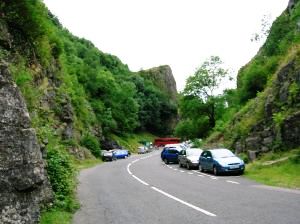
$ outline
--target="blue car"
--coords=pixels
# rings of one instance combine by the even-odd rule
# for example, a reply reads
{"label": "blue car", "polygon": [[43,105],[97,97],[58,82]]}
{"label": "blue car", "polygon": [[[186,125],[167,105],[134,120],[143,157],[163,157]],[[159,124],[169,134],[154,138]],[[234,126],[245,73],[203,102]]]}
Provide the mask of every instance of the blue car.
{"label": "blue car", "polygon": [[128,150],[119,149],[115,149],[117,150],[114,150],[114,154],[115,158],[119,159],[123,159],[127,158],[130,154],[129,154]]}
{"label": "blue car", "polygon": [[202,171],[211,171],[216,175],[220,174],[221,173],[229,173],[234,172],[238,173],[243,174],[245,167],[244,161],[232,153],[230,150],[226,149],[213,149],[211,150],[207,150],[203,151],[199,158],[199,170]]}
{"label": "blue car", "polygon": [[166,147],[162,150],[161,155],[161,159],[167,164],[171,162],[176,163],[178,163],[178,159],[179,149],[176,147]]}

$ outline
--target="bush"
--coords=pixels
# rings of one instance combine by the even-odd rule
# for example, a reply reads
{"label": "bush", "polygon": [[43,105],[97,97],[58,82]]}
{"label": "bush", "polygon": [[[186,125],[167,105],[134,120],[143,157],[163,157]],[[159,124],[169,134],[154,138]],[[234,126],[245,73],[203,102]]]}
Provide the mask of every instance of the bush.
{"label": "bush", "polygon": [[99,158],[100,156],[100,146],[99,142],[96,137],[90,134],[85,134],[82,138],[80,142],[81,145],[87,148],[91,151],[94,156]]}
{"label": "bush", "polygon": [[47,170],[50,180],[52,188],[55,194],[55,206],[63,208],[68,211],[74,211],[78,206],[73,198],[74,194],[73,190],[75,187],[75,180],[74,182],[75,174],[75,169],[72,164],[71,158],[63,149],[55,148],[48,148],[47,155]]}

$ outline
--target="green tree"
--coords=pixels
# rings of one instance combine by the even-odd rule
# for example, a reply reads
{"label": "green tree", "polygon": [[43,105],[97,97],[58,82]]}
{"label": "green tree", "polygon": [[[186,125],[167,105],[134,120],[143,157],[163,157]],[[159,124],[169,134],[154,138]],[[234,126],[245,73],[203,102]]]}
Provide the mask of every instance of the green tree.
{"label": "green tree", "polygon": [[202,105],[200,112],[208,116],[209,120],[210,127],[213,128],[216,122],[216,107],[218,102],[217,98],[214,94],[216,89],[219,88],[219,85],[223,79],[229,72],[221,67],[222,63],[221,59],[217,56],[211,56],[210,59],[205,61],[197,70],[194,75],[188,78],[186,86],[184,90],[184,96],[193,96],[197,97]]}

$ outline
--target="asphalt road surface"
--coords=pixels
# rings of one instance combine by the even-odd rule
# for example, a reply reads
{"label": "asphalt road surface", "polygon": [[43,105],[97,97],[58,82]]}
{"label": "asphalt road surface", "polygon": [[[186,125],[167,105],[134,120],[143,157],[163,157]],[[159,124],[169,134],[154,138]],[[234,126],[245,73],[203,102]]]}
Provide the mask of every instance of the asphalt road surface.
{"label": "asphalt road surface", "polygon": [[75,214],[73,224],[175,224],[180,223],[187,224],[191,223],[214,224],[300,224],[300,191],[264,186],[239,176],[215,176],[195,170],[190,171],[180,167],[176,164],[165,165],[160,158],[160,150],[152,153],[143,155],[135,155],[127,159],[109,162],[81,172],[79,178],[78,196],[81,203],[81,209]]}

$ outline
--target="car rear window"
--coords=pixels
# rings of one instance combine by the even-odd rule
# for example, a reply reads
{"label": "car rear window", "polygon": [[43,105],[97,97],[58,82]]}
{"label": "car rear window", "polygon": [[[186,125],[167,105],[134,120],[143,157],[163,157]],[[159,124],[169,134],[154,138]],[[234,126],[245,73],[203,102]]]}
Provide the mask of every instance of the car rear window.
{"label": "car rear window", "polygon": [[179,152],[176,150],[170,149],[169,148],[168,153],[173,154],[177,154]]}

